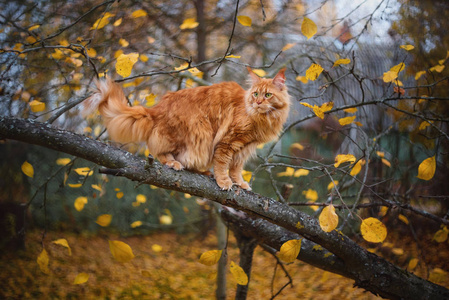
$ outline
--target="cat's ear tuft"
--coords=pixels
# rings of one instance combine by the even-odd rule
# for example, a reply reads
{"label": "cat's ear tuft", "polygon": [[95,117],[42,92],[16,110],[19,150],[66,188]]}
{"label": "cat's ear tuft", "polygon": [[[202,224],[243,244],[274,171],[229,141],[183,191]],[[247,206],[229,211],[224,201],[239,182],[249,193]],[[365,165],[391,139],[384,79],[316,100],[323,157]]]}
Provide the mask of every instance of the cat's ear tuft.
{"label": "cat's ear tuft", "polygon": [[248,66],[247,65],[247,69],[249,73],[250,77],[251,80],[253,84],[258,82],[260,81],[260,77],[254,73],[250,67]]}
{"label": "cat's ear tuft", "polygon": [[273,84],[281,90],[284,89],[285,85],[285,74],[286,68],[282,68],[273,79]]}

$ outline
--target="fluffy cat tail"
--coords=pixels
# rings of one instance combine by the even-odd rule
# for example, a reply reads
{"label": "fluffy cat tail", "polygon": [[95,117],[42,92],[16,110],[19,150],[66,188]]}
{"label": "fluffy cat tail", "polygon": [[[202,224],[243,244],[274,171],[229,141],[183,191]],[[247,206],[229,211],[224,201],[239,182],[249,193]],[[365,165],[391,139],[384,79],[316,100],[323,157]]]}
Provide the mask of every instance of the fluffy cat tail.
{"label": "fluffy cat tail", "polygon": [[93,112],[98,109],[103,119],[108,132],[112,140],[122,143],[139,142],[148,140],[150,134],[154,124],[150,109],[140,106],[129,106],[128,101],[120,85],[109,79],[105,80],[97,80],[95,83],[98,90],[85,101],[85,105],[84,114],[86,115]]}

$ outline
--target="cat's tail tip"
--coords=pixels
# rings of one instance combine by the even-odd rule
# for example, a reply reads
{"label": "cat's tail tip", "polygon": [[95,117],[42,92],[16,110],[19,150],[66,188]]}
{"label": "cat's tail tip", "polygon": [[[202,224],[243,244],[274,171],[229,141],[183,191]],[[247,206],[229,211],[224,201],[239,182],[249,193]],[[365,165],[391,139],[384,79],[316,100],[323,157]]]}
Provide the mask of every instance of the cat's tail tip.
{"label": "cat's tail tip", "polygon": [[95,113],[100,105],[103,101],[107,100],[111,90],[114,88],[115,83],[110,79],[94,79],[95,88],[93,88],[93,93],[83,102],[83,106],[82,113],[83,117],[87,117]]}

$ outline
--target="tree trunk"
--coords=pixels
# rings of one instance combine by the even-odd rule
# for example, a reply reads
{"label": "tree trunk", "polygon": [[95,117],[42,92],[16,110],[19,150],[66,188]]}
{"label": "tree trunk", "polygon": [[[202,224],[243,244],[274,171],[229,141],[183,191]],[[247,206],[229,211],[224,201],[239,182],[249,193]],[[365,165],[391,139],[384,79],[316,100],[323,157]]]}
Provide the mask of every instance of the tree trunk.
{"label": "tree trunk", "polygon": [[321,230],[317,219],[273,199],[234,187],[231,191],[222,191],[213,179],[206,176],[186,171],[176,171],[155,161],[150,164],[144,160],[125,151],[68,131],[56,129],[47,124],[29,120],[6,117],[0,117],[0,138],[17,140],[46,147],[80,157],[106,167],[110,169],[102,169],[103,173],[125,177],[135,181],[206,198],[219,203],[267,220],[318,244],[329,250],[341,259],[346,267],[350,278],[354,279],[356,285],[383,297],[393,299],[449,299],[449,290],[418,277],[365,250],[349,238],[336,231],[328,233]]}

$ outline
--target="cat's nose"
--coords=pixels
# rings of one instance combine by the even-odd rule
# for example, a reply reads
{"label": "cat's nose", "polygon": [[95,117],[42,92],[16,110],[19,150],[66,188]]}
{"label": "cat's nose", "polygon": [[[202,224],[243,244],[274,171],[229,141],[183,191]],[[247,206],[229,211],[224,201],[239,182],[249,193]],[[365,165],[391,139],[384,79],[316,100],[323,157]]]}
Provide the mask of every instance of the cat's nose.
{"label": "cat's nose", "polygon": [[263,101],[261,100],[256,100],[256,102],[259,106]]}

